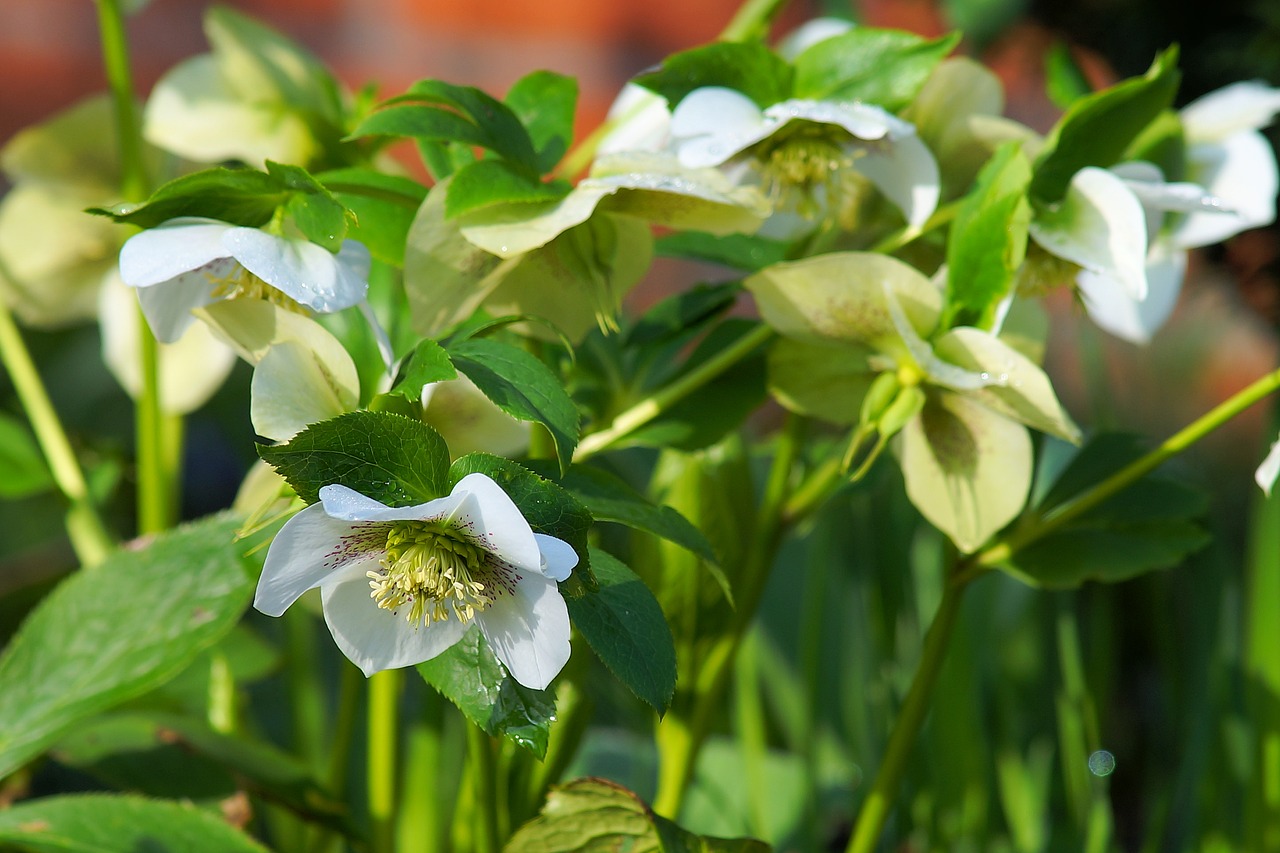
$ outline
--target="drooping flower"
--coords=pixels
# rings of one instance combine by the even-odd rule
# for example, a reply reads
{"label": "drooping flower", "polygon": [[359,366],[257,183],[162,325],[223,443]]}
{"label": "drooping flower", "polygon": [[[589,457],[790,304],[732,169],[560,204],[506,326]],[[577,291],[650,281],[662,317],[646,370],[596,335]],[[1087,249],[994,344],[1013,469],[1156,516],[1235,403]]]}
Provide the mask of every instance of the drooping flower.
{"label": "drooping flower", "polygon": [[371,260],[368,250],[358,241],[346,240],[337,255],[307,240],[276,235],[259,228],[244,227],[206,218],[179,217],[137,234],[125,243],[120,255],[120,274],[125,283],[138,289],[142,309],[158,341],[173,342],[192,323],[192,310],[222,299],[242,297],[259,298],[326,314],[359,304],[366,298]]}
{"label": "drooping flower", "polygon": [[876,106],[854,101],[785,100],[762,109],[742,92],[722,87],[704,87],[687,94],[671,112],[671,144],[683,166],[690,168],[720,167],[741,183],[762,185],[775,201],[775,217],[766,227],[772,237],[795,237],[831,216],[858,194],[848,183],[864,177],[898,208],[910,226],[921,226],[935,210],[939,195],[939,175],[936,161],[909,123]]}
{"label": "drooping flower", "polygon": [[570,654],[568,613],[556,583],[568,577],[579,558],[571,546],[555,537],[534,533],[510,497],[488,476],[474,472],[458,482],[448,496],[410,507],[390,507],[339,484],[322,487],[319,502],[303,510],[285,524],[270,547],[253,605],[266,615],[279,616],[308,589],[320,588],[325,620],[340,650],[366,674],[412,665],[434,658],[456,643],[474,623],[515,680],[526,687],[543,690],[565,665]]}

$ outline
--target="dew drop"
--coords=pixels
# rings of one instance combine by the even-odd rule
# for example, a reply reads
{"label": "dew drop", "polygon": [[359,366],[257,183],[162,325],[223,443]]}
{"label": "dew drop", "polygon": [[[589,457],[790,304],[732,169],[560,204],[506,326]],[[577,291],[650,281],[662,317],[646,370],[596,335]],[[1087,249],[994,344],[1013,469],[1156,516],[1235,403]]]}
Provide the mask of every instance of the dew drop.
{"label": "dew drop", "polygon": [[1108,776],[1115,770],[1116,764],[1116,760],[1113,754],[1106,750],[1098,750],[1091,754],[1088,759],[1088,768],[1093,775],[1100,777],[1104,777]]}

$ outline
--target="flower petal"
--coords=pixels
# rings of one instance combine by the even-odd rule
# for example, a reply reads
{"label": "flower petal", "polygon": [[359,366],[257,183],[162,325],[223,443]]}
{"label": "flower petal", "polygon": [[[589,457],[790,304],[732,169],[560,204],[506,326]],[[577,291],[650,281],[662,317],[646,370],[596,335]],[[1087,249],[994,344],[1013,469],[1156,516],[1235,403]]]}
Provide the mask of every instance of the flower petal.
{"label": "flower petal", "polygon": [[869,179],[899,209],[910,226],[921,227],[936,210],[940,194],[940,177],[937,162],[923,141],[912,131],[893,137],[886,145],[868,146],[862,156],[855,161],[854,168]]}
{"label": "flower petal", "polygon": [[541,553],[541,562],[540,569],[544,575],[557,582],[566,580],[579,561],[578,555],[571,545],[561,539],[544,534],[535,533],[534,537]]}
{"label": "flower petal", "polygon": [[346,486],[339,484],[330,484],[319,489],[319,498],[329,516],[351,522],[380,522],[406,520],[432,520],[447,517],[463,502],[465,495],[459,494],[456,486],[453,494],[421,504],[407,507],[389,507]]}
{"label": "flower petal", "polygon": [[1143,299],[1147,288],[1144,269],[1147,246],[1147,232],[1142,205],[1121,178],[1104,169],[1085,167],[1073,177],[1066,196],[1056,207],[1038,209],[1030,226],[1032,236],[1046,250],[1087,270],[1115,281],[1134,299]]}
{"label": "flower petal", "polygon": [[192,217],[182,217],[173,219],[139,233],[127,240],[120,251],[120,275],[126,284],[133,287],[144,288],[170,281],[184,273],[192,272],[218,259],[227,257],[231,254],[223,243],[223,235],[237,227],[221,221]]}
{"label": "flower petal", "polygon": [[179,339],[194,322],[193,311],[220,300],[214,296],[211,281],[225,277],[236,264],[234,260],[222,258],[213,261],[202,268],[181,274],[161,285],[140,288],[136,291],[144,315],[155,337],[162,343],[171,343]]}
{"label": "flower petal", "polygon": [[1255,472],[1255,481],[1269,498],[1272,489],[1280,473],[1280,438],[1272,444],[1267,456]]}
{"label": "flower petal", "polygon": [[342,538],[352,533],[352,523],[330,517],[321,504],[314,504],[299,512],[284,525],[275,537],[268,552],[255,595],[254,608],[270,616],[279,616],[306,591],[317,586],[333,572],[353,562],[362,564],[380,552],[352,548],[341,550]]}
{"label": "flower petal", "polygon": [[370,596],[370,588],[364,565],[353,565],[327,579],[321,588],[324,617],[335,642],[343,653],[368,676],[378,671],[409,666],[434,658],[455,644],[465,632],[468,626],[455,618],[416,627],[408,622],[404,614],[380,608]]}
{"label": "flower petal", "polygon": [[1204,95],[1188,104],[1179,114],[1188,142],[1219,141],[1242,131],[1258,130],[1271,123],[1280,108],[1280,90],[1256,81],[1245,81],[1230,85]]}
{"label": "flower petal", "polygon": [[1148,291],[1145,299],[1134,299],[1111,278],[1085,271],[1078,274],[1077,281],[1089,316],[1099,327],[1116,336],[1134,343],[1146,343],[1165,322],[1175,307],[1185,272],[1187,252],[1160,240],[1152,248],[1146,268]]}
{"label": "flower petal", "polygon": [[354,241],[346,241],[339,257],[310,241],[280,237],[255,228],[232,228],[223,236],[223,242],[230,254],[252,273],[298,302],[320,313],[330,313],[358,304],[367,294],[368,250]]}
{"label": "flower petal", "polygon": [[773,128],[765,124],[761,110],[755,102],[737,90],[716,86],[696,89],[681,100],[672,113],[670,132],[681,163],[690,168],[717,166],[752,144],[768,136]]}
{"label": "flower petal", "polygon": [[473,473],[464,477],[455,486],[450,496],[467,496],[471,499],[460,504],[453,518],[460,523],[488,549],[507,562],[526,572],[540,572],[542,556],[528,522],[505,491],[486,474]]}
{"label": "flower petal", "polygon": [[670,134],[671,115],[665,99],[654,92],[634,83],[626,83],[608,111],[606,126],[608,130],[597,147],[597,156],[628,151],[658,151],[664,146]]}
{"label": "flower petal", "polygon": [[287,441],[311,424],[332,418],[355,409],[358,403],[358,379],[354,364],[350,359],[334,364],[324,363],[320,352],[293,341],[285,341],[269,348],[256,366],[251,383],[250,416],[256,434],[277,441]]}
{"label": "flower petal", "polygon": [[1223,211],[1192,213],[1174,231],[1174,239],[1182,248],[1192,248],[1214,244],[1247,229],[1269,224],[1275,220],[1275,200],[1280,181],[1274,152],[1264,136],[1256,131],[1244,131],[1219,142],[1187,146],[1189,176],[1204,187],[1210,195],[1222,200],[1229,210]]}
{"label": "flower petal", "polygon": [[513,678],[525,687],[538,690],[545,689],[565,665],[570,655],[570,625],[566,605],[553,580],[537,572],[522,574],[512,595],[500,597],[476,618],[486,639]]}
{"label": "flower petal", "polygon": [[809,47],[835,37],[842,35],[852,29],[854,25],[851,21],[834,17],[818,17],[804,23],[786,35],[778,44],[776,50],[785,59],[792,60]]}

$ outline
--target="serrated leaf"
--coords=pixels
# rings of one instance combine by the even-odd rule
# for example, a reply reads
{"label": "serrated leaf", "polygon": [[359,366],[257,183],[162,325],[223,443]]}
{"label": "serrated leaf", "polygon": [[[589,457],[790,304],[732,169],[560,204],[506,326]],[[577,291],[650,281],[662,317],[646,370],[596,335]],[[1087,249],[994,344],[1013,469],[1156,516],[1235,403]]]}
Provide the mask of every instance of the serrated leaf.
{"label": "serrated leaf", "polygon": [[611,781],[593,778],[583,778],[553,788],[539,816],[519,829],[504,848],[504,853],[605,853],[622,850],[632,853],[768,853],[770,847],[762,842],[748,839],[723,839],[697,836],[654,814],[638,795]]}
{"label": "serrated leaf", "polygon": [[579,411],[561,383],[546,365],[530,354],[513,346],[490,339],[472,338],[449,346],[448,352],[455,366],[469,377],[483,393],[506,413],[519,420],[539,423],[546,427],[553,439],[562,470],[567,469],[579,437]]}
{"label": "serrated leaf", "polygon": [[947,299],[944,311],[944,326],[974,326],[985,330],[993,327],[1001,304],[1010,293],[1015,273],[1025,257],[1031,211],[1026,192],[1032,175],[1030,166],[1017,143],[1008,143],[1000,148],[979,174],[974,190],[964,201],[951,228],[947,251]]}
{"label": "serrated leaf", "polygon": [[787,62],[759,42],[718,42],[672,55],[665,60],[659,70],[638,76],[634,82],[666,98],[670,108],[674,109],[683,98],[695,89],[711,86],[724,87],[736,90],[750,98],[762,109],[792,96],[794,72]]}
{"label": "serrated leaf", "polygon": [[416,403],[421,400],[423,386],[432,383],[455,379],[458,375],[447,352],[435,341],[428,338],[421,341],[414,350],[401,370],[399,379],[389,393],[398,394]]}
{"label": "serrated leaf", "polygon": [[580,500],[596,521],[620,523],[635,529],[645,531],[680,545],[695,554],[713,563],[719,562],[714,550],[704,535],[680,513],[668,506],[656,505],[621,479],[601,469],[583,465],[574,465],[560,479],[560,484]]}
{"label": "serrated leaf", "polygon": [[107,216],[118,222],[149,228],[178,217],[191,216],[212,218],[242,226],[257,227],[269,221],[278,207],[288,201],[290,193],[279,178],[252,169],[219,167],[179,177],[159,187],[144,203],[137,205],[121,205],[114,209],[92,208],[89,212]]}
{"label": "serrated leaf", "polygon": [[931,40],[904,31],[856,27],[846,33],[817,43],[799,54],[795,60],[795,97],[819,100],[858,100],[896,112],[911,102],[939,62],[956,47],[960,36],[956,33]]}
{"label": "serrated leaf", "polygon": [[34,439],[27,427],[16,418],[0,411],[0,498],[11,499],[29,496],[49,490],[54,485],[50,472]]}
{"label": "serrated leaf", "polygon": [[642,580],[623,563],[604,551],[592,548],[592,567],[599,585],[597,590],[576,598],[565,599],[572,622],[610,671],[638,697],[662,714],[668,707],[675,690],[676,674],[676,655],[671,632],[659,603]]}
{"label": "serrated leaf", "polygon": [[512,204],[534,204],[558,201],[568,194],[570,187],[564,182],[545,182],[529,176],[525,171],[504,160],[486,159],[462,167],[453,174],[445,200],[446,217],[455,217],[495,205]]}
{"label": "serrated leaf", "polygon": [[416,666],[424,680],[457,706],[467,718],[492,736],[505,737],[541,759],[546,754],[550,725],[555,713],[554,697],[550,692],[528,689],[510,677],[485,640],[479,629],[473,625],[458,642],[441,654]]}
{"label": "serrated leaf", "polygon": [[660,256],[702,261],[720,264],[748,272],[756,272],[766,267],[786,260],[789,247],[787,243],[741,234],[717,235],[694,231],[683,231],[661,236],[656,240],[655,251]]}
{"label": "serrated leaf", "polygon": [[580,585],[587,588],[594,586],[587,536],[592,520],[590,512],[565,489],[515,462],[489,454],[476,452],[462,457],[454,462],[449,471],[450,482],[454,484],[470,473],[484,473],[496,482],[512,500],[535,532],[553,536],[570,544],[580,557],[570,579],[561,583],[562,590],[575,594]]}
{"label": "serrated leaf", "polygon": [[1160,54],[1144,76],[1130,79],[1077,100],[1049,134],[1036,161],[1030,189],[1032,197],[1043,203],[1052,204],[1062,199],[1075,173],[1086,166],[1107,167],[1117,162],[1134,140],[1172,103],[1180,76],[1176,67],[1177,47]]}
{"label": "serrated leaf", "polygon": [[247,606],[253,590],[243,559],[244,544],[233,541],[240,520],[223,514],[164,533],[136,550],[118,550],[96,568],[71,576],[41,602],[0,656],[0,778],[32,759],[81,720],[160,685],[181,671],[203,650],[229,631]]}
{"label": "serrated leaf", "polygon": [[442,438],[429,426],[419,421],[386,412],[356,411],[309,426],[284,445],[258,447],[259,455],[285,478],[304,501],[314,503],[322,486],[339,483],[389,506],[406,506],[422,503],[449,494],[449,453]]}
{"label": "serrated leaf", "polygon": [[573,124],[578,95],[578,84],[575,78],[548,71],[535,71],[518,80],[507,93],[505,101],[527,130],[537,153],[538,172],[545,173],[551,170],[565,154],[573,137]]}
{"label": "serrated leaf", "polygon": [[359,167],[322,172],[315,177],[350,211],[353,218],[348,235],[367,246],[374,258],[396,267],[403,265],[405,243],[410,226],[428,190],[416,181]]}
{"label": "serrated leaf", "polygon": [[0,843],[33,853],[138,853],[142,851],[182,851],[186,853],[267,853],[268,849],[228,824],[222,816],[189,804],[140,797],[96,794],[80,794],[51,797],[21,802],[0,812]]}

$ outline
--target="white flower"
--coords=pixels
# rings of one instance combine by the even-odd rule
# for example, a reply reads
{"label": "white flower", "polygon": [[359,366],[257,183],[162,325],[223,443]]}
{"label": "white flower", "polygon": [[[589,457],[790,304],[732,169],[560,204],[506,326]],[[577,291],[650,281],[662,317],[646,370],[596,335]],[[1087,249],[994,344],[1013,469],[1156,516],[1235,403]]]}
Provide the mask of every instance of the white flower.
{"label": "white flower", "polygon": [[381,670],[409,666],[434,658],[454,645],[474,622],[513,678],[526,687],[543,690],[560,671],[569,658],[569,619],[556,582],[566,579],[579,559],[571,546],[557,538],[535,533],[508,495],[488,476],[476,472],[461,479],[448,496],[415,506],[394,509],[339,484],[322,487],[319,502],[303,510],[283,526],[270,547],[253,605],[266,615],[279,616],[307,590],[320,587],[325,620],[341,651],[367,675]]}
{"label": "white flower", "polygon": [[804,206],[824,207],[837,201],[830,197],[847,169],[863,175],[900,210],[910,226],[919,227],[933,214],[939,198],[939,174],[936,161],[910,124],[875,106],[862,103],[792,99],[761,109],[750,98],[735,90],[719,87],[706,87],[692,91],[676,106],[671,119],[672,144],[683,166],[690,168],[715,166],[749,173],[741,178],[754,179],[777,191],[800,191],[805,199],[782,199],[783,211],[792,204],[811,223],[816,219]]}
{"label": "white flower", "polygon": [[778,43],[777,50],[778,54],[788,60],[793,60],[810,47],[827,40],[847,33],[856,26],[851,21],[834,17],[819,17],[810,20],[793,30]]}
{"label": "white flower", "polygon": [[1268,497],[1270,497],[1272,488],[1280,474],[1280,437],[1271,446],[1267,456],[1255,472],[1255,481]]}
{"label": "white flower", "polygon": [[347,240],[336,255],[304,239],[278,236],[257,228],[237,226],[212,219],[181,217],[139,233],[126,242],[120,253],[120,274],[125,283],[138,289],[143,311],[158,340],[172,343],[192,321],[191,311],[221,299],[245,296],[301,305],[319,313],[330,313],[358,304],[365,299],[370,262],[369,251],[359,242]]}

